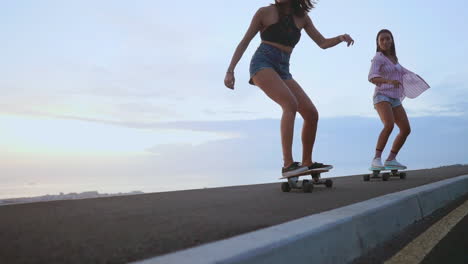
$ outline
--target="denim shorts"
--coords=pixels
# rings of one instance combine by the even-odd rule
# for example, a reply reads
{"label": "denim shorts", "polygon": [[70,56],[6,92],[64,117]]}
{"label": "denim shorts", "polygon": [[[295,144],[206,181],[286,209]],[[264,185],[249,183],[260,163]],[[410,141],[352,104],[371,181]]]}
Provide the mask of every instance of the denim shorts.
{"label": "denim shorts", "polygon": [[281,79],[286,80],[292,79],[292,75],[289,71],[289,66],[290,54],[279,49],[273,46],[263,43],[262,42],[256,51],[253,56],[250,63],[250,76],[249,83],[253,85],[252,77],[258,72],[263,69],[268,68],[272,68],[277,72]]}
{"label": "denim shorts", "polygon": [[373,99],[374,107],[375,108],[376,103],[385,102],[383,101],[388,102],[391,104],[392,108],[394,108],[403,104],[402,103],[399,98],[392,98],[385,95],[380,94],[376,94]]}

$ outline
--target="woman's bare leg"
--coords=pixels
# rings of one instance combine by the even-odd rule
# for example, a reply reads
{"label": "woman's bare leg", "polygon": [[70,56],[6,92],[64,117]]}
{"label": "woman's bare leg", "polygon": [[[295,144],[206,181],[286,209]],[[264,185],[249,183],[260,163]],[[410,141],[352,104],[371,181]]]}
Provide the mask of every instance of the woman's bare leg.
{"label": "woman's bare leg", "polygon": [[377,144],[376,146],[376,150],[383,151],[387,143],[388,139],[391,134],[393,130],[395,121],[393,112],[391,104],[388,102],[380,102],[375,105],[378,113],[382,122],[384,126],[378,138]]}
{"label": "woman's bare leg", "polygon": [[270,68],[266,68],[261,70],[252,77],[254,84],[261,88],[265,93],[269,97],[278,104],[280,105],[283,111],[281,121],[281,138],[284,166],[287,167],[293,163],[292,150],[293,137],[295,116],[298,109],[298,102],[296,98],[285,83],[274,70]]}
{"label": "woman's bare leg", "polygon": [[312,157],[313,147],[315,142],[318,122],[319,117],[318,112],[316,108],[308,96],[299,84],[293,79],[284,81],[293,93],[295,97],[298,101],[298,112],[300,113],[304,120],[302,131],[302,143],[303,147],[302,160],[302,165],[309,166],[313,164]]}
{"label": "woman's bare leg", "polygon": [[394,153],[395,157],[396,155],[404,144],[407,138],[411,131],[411,130],[408,118],[405,110],[402,105],[393,108],[393,115],[396,123],[400,130],[399,134],[398,134],[393,143],[392,149],[390,151]]}

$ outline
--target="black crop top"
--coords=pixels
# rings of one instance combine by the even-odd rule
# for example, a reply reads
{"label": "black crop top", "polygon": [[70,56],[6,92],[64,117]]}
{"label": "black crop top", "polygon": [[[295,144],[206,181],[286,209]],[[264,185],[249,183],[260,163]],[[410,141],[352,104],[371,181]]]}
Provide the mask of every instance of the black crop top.
{"label": "black crop top", "polygon": [[271,25],[262,32],[261,33],[261,38],[262,40],[280,44],[294,48],[299,41],[301,36],[300,28],[299,30],[296,25],[292,14],[280,16],[279,21],[276,23]]}

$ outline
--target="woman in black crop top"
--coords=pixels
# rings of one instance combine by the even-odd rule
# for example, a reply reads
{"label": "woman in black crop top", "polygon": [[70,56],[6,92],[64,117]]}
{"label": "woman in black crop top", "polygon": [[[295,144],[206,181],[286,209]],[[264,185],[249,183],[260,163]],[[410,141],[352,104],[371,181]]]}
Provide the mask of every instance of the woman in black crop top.
{"label": "woman in black crop top", "polygon": [[[355,42],[347,33],[333,38],[324,38],[314,26],[308,12],[314,7],[314,3],[309,0],[275,0],[275,4],[260,8],[255,14],[245,35],[235,51],[225,77],[224,83],[229,89],[234,89],[234,69],[251,41],[256,34],[260,31],[262,42],[253,56],[250,65],[250,83],[259,87],[265,92],[267,96],[280,105],[283,111],[281,122],[281,139],[284,163],[282,170],[283,176],[289,176],[310,169],[331,167],[333,166],[312,161],[312,152],[317,130],[318,113],[313,103],[301,87],[292,77],[289,71],[289,57],[295,45],[299,42],[302,28],[320,48],[325,49],[335,46],[342,42],[346,42],[349,47]],[[295,115],[298,111],[304,119],[302,134],[303,154],[301,163],[294,161],[292,155],[292,145]]]}

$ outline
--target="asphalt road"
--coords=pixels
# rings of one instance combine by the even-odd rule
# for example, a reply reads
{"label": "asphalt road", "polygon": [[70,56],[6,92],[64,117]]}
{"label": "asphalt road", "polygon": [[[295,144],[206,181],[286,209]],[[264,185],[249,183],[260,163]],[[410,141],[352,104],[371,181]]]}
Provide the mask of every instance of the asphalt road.
{"label": "asphalt road", "polygon": [[329,210],[372,198],[453,177],[468,174],[468,165],[427,170],[408,171],[406,181],[394,177],[387,182],[378,181],[362,182],[362,176],[353,176],[334,178],[334,186],[330,189],[320,186],[315,187],[313,193],[305,193],[298,191],[284,193],[280,191],[280,183],[147,194],[131,196],[49,202],[0,206],[0,263],[124,263],[163,254],[278,224],[305,216]]}
{"label": "asphalt road", "polygon": [[[383,264],[387,262],[394,263],[415,263],[415,257],[420,260],[419,264],[438,264],[442,263],[453,264],[468,264],[468,258],[467,248],[468,242],[468,215],[466,215],[455,225],[441,239],[437,236],[444,231],[438,229],[432,230],[438,235],[431,234],[416,242],[418,238],[441,221],[460,206],[468,201],[468,194],[454,201],[421,220],[412,224],[405,229],[390,240],[385,242],[359,258],[353,261],[352,264]],[[405,246],[415,243],[411,249],[404,251]],[[393,257],[398,254],[402,257],[394,262]],[[446,228],[447,220],[443,226]],[[449,221],[454,221],[453,218]],[[428,248],[429,252],[425,251]]]}
{"label": "asphalt road", "polygon": [[464,264],[468,263],[468,216],[465,216],[431,251],[424,259],[420,264],[437,264],[441,263],[460,264]]}

